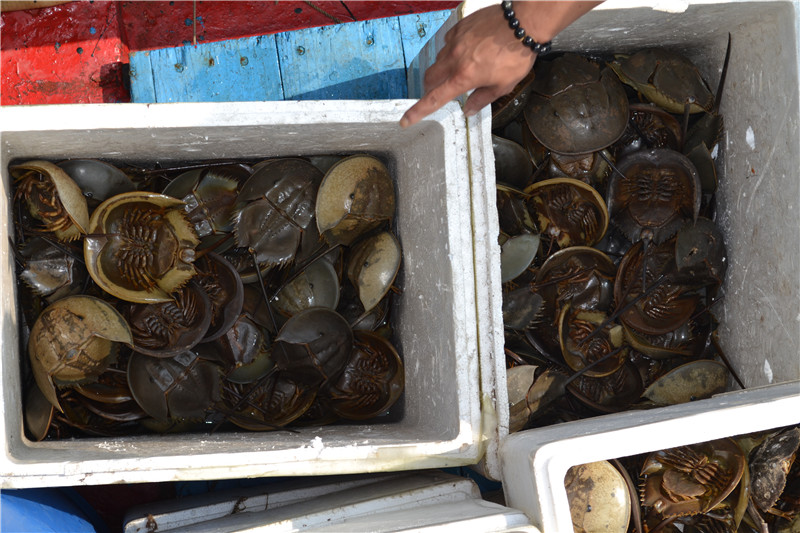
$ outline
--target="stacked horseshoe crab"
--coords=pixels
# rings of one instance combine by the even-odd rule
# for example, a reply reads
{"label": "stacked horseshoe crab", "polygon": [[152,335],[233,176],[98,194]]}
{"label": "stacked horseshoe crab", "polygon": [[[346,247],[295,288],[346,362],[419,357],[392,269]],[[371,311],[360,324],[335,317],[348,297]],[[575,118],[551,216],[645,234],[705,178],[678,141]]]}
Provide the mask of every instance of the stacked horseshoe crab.
{"label": "stacked horseshoe crab", "polygon": [[575,531],[694,533],[715,533],[732,532],[751,533],[766,532],[787,533],[797,531],[800,524],[800,463],[796,459],[800,441],[800,427],[793,426],[769,431],[666,449],[642,455],[575,466],[568,471],[565,481]]}
{"label": "stacked horseshoe crab", "polygon": [[716,339],[716,321],[712,312],[727,266],[723,237],[713,220],[717,179],[712,152],[723,128],[717,100],[692,62],[678,54],[655,48],[606,61],[569,53],[551,60],[542,59],[511,96],[492,104],[499,216],[505,340],[512,431],[628,409],[673,404],[707,397],[725,390],[732,375]]}
{"label": "stacked horseshoe crab", "polygon": [[390,228],[395,212],[394,182],[382,160],[368,154],[346,157],[280,158],[256,162],[212,162],[167,169],[119,168],[97,160],[11,162],[9,170],[15,181],[15,221],[21,337],[30,362],[24,408],[28,436],[34,440],[81,435],[123,435],[145,431],[179,431],[228,423],[252,431],[295,425],[314,426],[341,420],[366,420],[385,414],[404,389],[404,368],[390,340],[389,310],[393,284],[401,263],[400,245]]}

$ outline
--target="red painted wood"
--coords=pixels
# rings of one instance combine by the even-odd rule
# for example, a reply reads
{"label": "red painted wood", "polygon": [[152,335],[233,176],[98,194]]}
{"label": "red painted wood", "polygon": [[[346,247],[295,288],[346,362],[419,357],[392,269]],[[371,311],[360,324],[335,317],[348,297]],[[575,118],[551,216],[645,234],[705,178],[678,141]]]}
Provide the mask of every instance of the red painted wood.
{"label": "red painted wood", "polygon": [[[1,105],[116,102],[131,101],[126,87],[128,52],[178,46],[193,40],[193,2],[184,0],[171,1],[88,1],[84,0],[46,8],[2,13],[0,40],[0,101]],[[333,24],[333,20],[302,1],[198,1],[196,5],[197,44]],[[352,21],[350,13],[358,20],[363,20],[455,8],[459,1],[406,2],[392,1],[345,2],[317,1],[312,3],[342,22]]]}
{"label": "red painted wood", "polygon": [[[276,5],[273,1],[253,2],[248,1],[234,2],[201,2],[196,3],[197,43],[211,42],[249,36],[262,35],[295,29],[333,24],[333,20],[316,11],[303,2],[281,1]],[[189,1],[155,1],[151,2],[122,2],[124,31],[130,50],[135,51],[177,46],[193,40],[193,3]],[[340,2],[316,2],[321,8],[341,21],[351,20]]]}
{"label": "red painted wood", "polygon": [[125,86],[127,75],[122,66],[128,61],[128,50],[120,38],[118,6],[116,2],[75,2],[42,9],[2,13],[2,32],[0,36],[0,82],[0,104],[37,104],[127,102],[130,98]]}
{"label": "red painted wood", "polygon": [[[276,3],[272,1],[199,1],[196,5],[196,30],[198,43],[261,35],[334,24],[334,20],[303,2],[282,0]],[[126,41],[131,51],[135,51],[177,46],[193,41],[193,3],[189,1],[155,1],[151,2],[122,2],[122,16]],[[341,22],[352,22],[351,11],[357,21],[420,12],[425,12],[454,8],[460,3],[452,1],[417,2],[381,1],[345,2],[346,6],[337,1],[315,1],[311,3]]]}

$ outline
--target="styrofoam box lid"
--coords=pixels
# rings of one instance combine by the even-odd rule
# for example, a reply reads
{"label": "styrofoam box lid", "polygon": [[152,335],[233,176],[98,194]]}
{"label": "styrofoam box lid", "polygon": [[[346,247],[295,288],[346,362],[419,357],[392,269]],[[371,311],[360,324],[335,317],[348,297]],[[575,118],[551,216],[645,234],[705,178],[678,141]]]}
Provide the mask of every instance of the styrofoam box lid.
{"label": "styrofoam box lid", "polygon": [[[475,223],[470,198],[471,181],[466,122],[459,105],[451,103],[421,123],[403,131],[397,122],[413,101],[393,101],[338,101],[24,106],[0,108],[2,189],[6,200],[12,197],[7,167],[12,160],[81,158],[168,163],[177,161],[302,155],[371,153],[385,160],[396,181],[397,209],[395,228],[403,249],[403,265],[397,283],[403,294],[394,301],[395,341],[406,365],[406,389],[403,397],[384,423],[326,427],[288,432],[165,435],[30,442],[22,431],[19,335],[13,257],[9,247],[12,219],[10,200],[0,204],[0,286],[2,290],[0,380],[0,476],[2,488],[31,486],[371,472],[471,464],[479,460],[485,447],[484,420],[479,379],[475,264],[487,262],[489,250],[473,248],[474,235],[485,233],[483,212]],[[474,134],[484,135],[479,124]]]}

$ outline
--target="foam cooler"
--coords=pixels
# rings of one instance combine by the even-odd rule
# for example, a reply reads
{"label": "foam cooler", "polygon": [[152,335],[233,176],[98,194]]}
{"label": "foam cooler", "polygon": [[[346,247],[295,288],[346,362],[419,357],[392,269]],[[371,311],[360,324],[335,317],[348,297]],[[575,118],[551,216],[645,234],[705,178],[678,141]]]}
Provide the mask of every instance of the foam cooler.
{"label": "foam cooler", "polygon": [[[36,486],[374,472],[472,464],[482,457],[485,443],[479,378],[475,270],[476,259],[473,245],[476,233],[486,229],[473,226],[470,199],[470,166],[466,122],[457,104],[450,104],[418,126],[402,131],[397,122],[412,102],[402,101],[329,101],[208,104],[134,104],[13,107],[0,109],[0,173],[4,202],[0,203],[0,285],[3,294],[0,315],[0,449],[0,488]],[[383,158],[396,182],[397,212],[395,229],[403,249],[402,271],[395,284],[402,290],[393,309],[394,339],[406,367],[406,392],[385,422],[275,432],[160,435],[31,442],[23,435],[21,357],[18,319],[14,257],[12,250],[12,184],[7,171],[10,161],[32,159],[100,158],[108,161],[171,164],[183,161],[263,158],[279,156],[368,153]]]}

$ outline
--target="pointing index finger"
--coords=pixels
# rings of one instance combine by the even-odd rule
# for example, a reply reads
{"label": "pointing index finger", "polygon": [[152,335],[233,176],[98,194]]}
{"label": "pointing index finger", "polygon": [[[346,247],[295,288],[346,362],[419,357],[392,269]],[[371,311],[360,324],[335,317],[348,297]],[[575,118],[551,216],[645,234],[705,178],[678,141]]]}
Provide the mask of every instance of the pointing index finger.
{"label": "pointing index finger", "polygon": [[434,112],[450,101],[471,88],[459,83],[451,78],[440,85],[432,89],[410,108],[406,112],[401,119],[400,126],[404,128],[415,124],[428,115]]}

